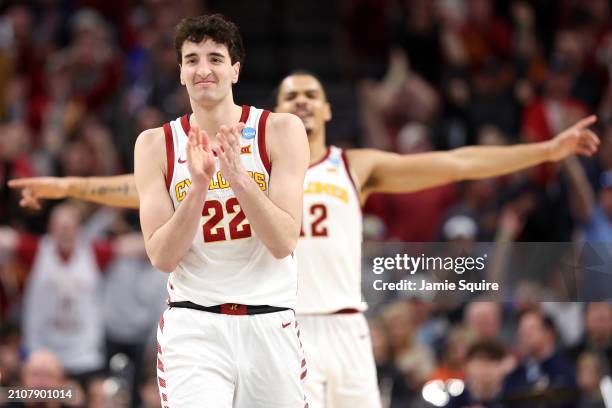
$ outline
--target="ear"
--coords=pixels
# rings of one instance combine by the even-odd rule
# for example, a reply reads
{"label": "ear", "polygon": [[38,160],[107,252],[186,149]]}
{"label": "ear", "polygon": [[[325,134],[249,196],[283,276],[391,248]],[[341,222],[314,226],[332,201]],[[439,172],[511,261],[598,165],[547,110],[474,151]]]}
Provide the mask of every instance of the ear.
{"label": "ear", "polygon": [[179,68],[180,82],[182,86],[185,86],[185,82],[183,78],[182,71],[182,65],[180,64],[178,64]]}
{"label": "ear", "polygon": [[238,82],[240,70],[240,62],[237,62],[232,65],[233,72],[232,79],[232,83],[234,84]]}
{"label": "ear", "polygon": [[325,104],[323,117],[326,123],[332,119],[332,115],[331,106],[329,102],[326,102]]}

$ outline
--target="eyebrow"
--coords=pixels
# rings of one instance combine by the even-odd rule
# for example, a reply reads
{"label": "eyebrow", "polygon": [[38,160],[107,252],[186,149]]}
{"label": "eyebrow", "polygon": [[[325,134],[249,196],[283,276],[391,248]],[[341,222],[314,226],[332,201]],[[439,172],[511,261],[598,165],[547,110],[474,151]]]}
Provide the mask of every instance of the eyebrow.
{"label": "eyebrow", "polygon": [[307,89],[299,91],[292,90],[284,93],[285,96],[293,96],[301,92],[301,93],[310,94],[317,94],[321,93],[321,90],[316,88],[309,88],[311,89]]}
{"label": "eyebrow", "polygon": [[[207,56],[212,56],[216,57],[225,58],[225,57],[222,53],[216,52],[211,52],[207,54],[209,55]],[[197,57],[198,55],[197,53],[193,52],[187,54],[182,58],[187,59],[193,57]]]}

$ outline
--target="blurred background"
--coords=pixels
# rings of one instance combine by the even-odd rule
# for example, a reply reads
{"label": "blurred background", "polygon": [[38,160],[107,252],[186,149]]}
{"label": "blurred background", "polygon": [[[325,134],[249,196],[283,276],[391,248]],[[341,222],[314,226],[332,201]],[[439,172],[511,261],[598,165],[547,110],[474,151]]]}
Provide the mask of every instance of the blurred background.
{"label": "blurred background", "polygon": [[[125,0],[33,0],[0,2],[0,386],[54,386],[67,383],[81,391],[72,406],[105,407],[158,407],[154,345],[155,328],[165,300],[165,277],[147,263],[135,213],[80,203],[49,203],[39,212],[18,208],[19,194],[6,188],[8,179],[31,176],[105,176],[131,172],[135,136],[189,111],[188,95],[179,84],[172,29],[181,17],[219,11],[237,23],[244,37],[247,55],[235,93],[237,102],[273,109],[275,86],[293,69],[307,69],[322,78],[334,117],[327,127],[328,142],[344,147],[373,147],[407,154],[472,145],[499,145],[546,140],[589,113],[599,114],[596,130],[603,142],[593,159],[569,159],[505,177],[446,186],[410,194],[371,196],[364,211],[366,242],[497,241],[612,243],[612,43],[611,2],[607,0],[271,0],[267,1]],[[599,380],[609,373],[612,356],[612,311],[609,303],[555,303],[538,301],[526,288],[522,296],[504,303],[464,302],[441,306],[419,297],[403,298],[368,296],[373,341],[384,407],[475,405],[474,401],[493,401],[484,406],[557,406],[604,407]],[[606,301],[611,295],[605,290],[599,300]],[[75,258],[72,269],[63,261]],[[60,254],[50,250],[56,242]]]}

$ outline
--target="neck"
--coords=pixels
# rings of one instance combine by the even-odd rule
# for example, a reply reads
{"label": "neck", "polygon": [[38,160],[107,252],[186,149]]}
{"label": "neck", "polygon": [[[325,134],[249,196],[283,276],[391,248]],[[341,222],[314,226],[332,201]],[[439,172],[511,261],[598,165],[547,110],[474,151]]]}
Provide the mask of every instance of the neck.
{"label": "neck", "polygon": [[192,125],[196,125],[207,133],[210,139],[214,139],[221,125],[226,125],[231,126],[239,122],[242,110],[241,106],[235,104],[231,93],[219,103],[209,105],[199,104],[191,99],[191,105],[193,113],[193,117],[191,120]]}
{"label": "neck", "polygon": [[308,137],[310,152],[310,165],[318,162],[325,156],[327,149],[325,142],[325,136],[324,132],[319,134],[313,134]]}

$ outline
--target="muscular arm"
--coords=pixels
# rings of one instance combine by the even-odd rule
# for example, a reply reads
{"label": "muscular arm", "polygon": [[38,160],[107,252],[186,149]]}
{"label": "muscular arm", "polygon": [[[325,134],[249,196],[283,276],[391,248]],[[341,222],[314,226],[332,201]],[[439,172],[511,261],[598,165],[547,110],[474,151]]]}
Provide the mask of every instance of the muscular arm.
{"label": "muscular arm", "polygon": [[298,118],[289,114],[271,113],[266,124],[266,142],[272,167],[267,196],[245,171],[229,173],[222,167],[222,173],[226,176],[251,226],[257,235],[276,258],[283,258],[291,254],[296,247],[300,229],[303,197],[303,183],[309,160],[309,149],[304,126]]}
{"label": "muscular arm", "polygon": [[99,204],[127,208],[138,208],[139,201],[133,174],[128,174],[119,176],[103,177],[39,177],[10,180],[8,184],[12,188],[23,190],[20,204],[25,207],[40,209],[39,199],[55,199],[72,198],[94,202]]}
{"label": "muscular arm", "polygon": [[90,201],[100,204],[125,208],[130,208],[137,209],[139,206],[139,200],[133,173],[119,176],[105,177],[99,177],[77,178],[71,184],[68,191],[69,197]]}
{"label": "muscular arm", "polygon": [[[140,218],[146,251],[152,263],[156,268],[165,272],[172,272],[191,245],[199,225],[202,209],[209,183],[198,181],[192,172],[193,181],[186,197],[175,211],[170,197],[166,189],[165,180],[166,167],[164,135],[162,128],[142,132],[137,141],[135,148],[135,179],[140,201]],[[188,161],[192,158],[188,154]]]}
{"label": "muscular arm", "polygon": [[462,180],[469,180],[493,177],[513,172],[548,161],[557,161],[574,153],[590,155],[595,151],[599,142],[597,137],[586,128],[596,120],[593,116],[579,122],[553,139],[545,142],[507,146],[471,146],[444,152],[433,152],[410,155],[401,155],[370,149],[354,149],[347,152],[351,167],[361,184],[362,201],[372,192],[410,192]]}

